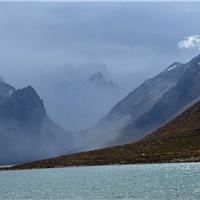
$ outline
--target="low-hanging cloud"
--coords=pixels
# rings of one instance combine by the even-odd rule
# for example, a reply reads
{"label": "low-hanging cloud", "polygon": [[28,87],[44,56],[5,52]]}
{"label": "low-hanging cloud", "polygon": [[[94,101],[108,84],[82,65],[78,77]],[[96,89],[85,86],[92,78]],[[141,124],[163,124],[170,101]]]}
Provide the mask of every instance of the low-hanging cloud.
{"label": "low-hanging cloud", "polygon": [[[126,94],[145,80],[164,70],[172,62],[177,61],[184,62],[195,56],[196,52],[188,51],[181,52],[178,48],[174,48],[179,40],[185,35],[192,35],[189,33],[200,33],[200,26],[197,26],[194,19],[200,18],[200,4],[190,3],[177,4],[175,3],[158,4],[138,3],[128,2],[124,4],[118,3],[72,3],[63,2],[61,3],[48,2],[44,3],[38,2],[22,3],[8,2],[0,2],[0,75],[3,75],[5,81],[17,88],[21,88],[27,85],[32,85],[44,101],[47,112],[52,119],[60,125],[71,130],[84,128],[92,125],[98,121],[111,108],[106,107],[105,111],[99,106],[94,106],[97,104],[92,103],[93,107],[88,103],[88,107],[82,102],[78,104],[78,96],[74,100],[73,96],[67,93],[68,85],[85,83],[92,74],[100,71],[108,80],[114,80]],[[103,100],[110,102],[108,97]],[[101,101],[103,106],[107,104]],[[170,32],[172,26],[175,28]]]}
{"label": "low-hanging cloud", "polygon": [[181,40],[178,44],[179,48],[184,49],[200,49],[200,35],[196,34],[197,35],[192,35],[187,37],[183,40]]}

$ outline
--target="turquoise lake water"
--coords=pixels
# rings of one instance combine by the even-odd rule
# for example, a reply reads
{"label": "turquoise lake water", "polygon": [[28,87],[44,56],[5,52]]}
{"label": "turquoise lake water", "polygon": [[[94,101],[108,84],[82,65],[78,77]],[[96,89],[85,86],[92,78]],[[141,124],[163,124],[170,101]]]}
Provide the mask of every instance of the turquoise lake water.
{"label": "turquoise lake water", "polygon": [[31,170],[0,172],[0,199],[4,200],[15,199],[71,199],[75,200],[88,199],[130,199],[171,200],[176,199],[185,200],[200,199],[200,163],[187,163],[185,164],[161,164],[139,165],[103,166],[87,167],[61,168],[53,169]]}

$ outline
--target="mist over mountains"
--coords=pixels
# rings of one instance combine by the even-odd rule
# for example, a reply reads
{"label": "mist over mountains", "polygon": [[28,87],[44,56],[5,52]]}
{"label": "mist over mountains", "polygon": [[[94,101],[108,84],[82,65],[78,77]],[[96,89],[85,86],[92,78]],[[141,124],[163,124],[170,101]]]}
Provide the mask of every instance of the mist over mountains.
{"label": "mist over mountains", "polygon": [[123,145],[85,152],[83,152],[71,155],[67,155],[49,159],[14,166],[10,169],[24,169],[47,168],[63,167],[76,166],[91,166],[120,164],[125,165],[123,164],[162,163],[171,163],[200,162],[200,148],[199,144],[200,138],[200,101],[199,101],[193,105],[185,111],[169,122],[163,126],[159,128],[151,134],[143,138],[142,140]]}
{"label": "mist over mountains", "polygon": [[[53,93],[54,100],[61,109],[62,115],[73,116],[73,112],[81,118],[89,120],[88,113],[88,109],[98,113],[101,118],[97,124],[91,128],[71,133],[57,125],[48,115],[43,102],[33,87],[29,86],[18,90],[1,80],[0,83],[0,163],[4,164],[29,161],[57,156],[71,153],[129,143],[140,140],[147,135],[181,113],[200,99],[200,54],[187,63],[175,62],[159,74],[148,80],[135,89],[119,102],[115,104],[118,97],[120,100],[120,88],[113,81],[106,79],[101,72],[96,72],[82,82],[78,82],[60,87],[57,94],[63,94],[58,97]],[[64,125],[69,126],[71,122],[66,120]],[[65,101],[69,101],[71,106],[67,107]],[[104,117],[100,115],[111,109]],[[65,103],[61,103],[60,99]],[[77,124],[75,119],[74,124]]]}
{"label": "mist over mountains", "polygon": [[[135,2],[118,3],[114,2],[100,2],[96,3],[84,2],[39,2],[1,2],[0,11],[0,131],[0,164],[19,163],[85,151],[127,144],[134,142],[139,142],[150,134],[178,116],[190,107],[200,100],[200,55],[195,57],[200,51],[200,27],[196,22],[200,17],[200,4],[195,2],[176,3],[170,2],[155,3]],[[195,116],[195,127],[199,129],[198,122],[199,103]],[[185,138],[191,138],[188,131]],[[198,131],[190,129],[198,136]],[[128,155],[132,156],[133,148]],[[175,133],[179,134],[178,126]],[[186,119],[192,121],[189,115]]]}
{"label": "mist over mountains", "polygon": [[[55,122],[65,128],[74,132],[82,130],[87,128],[92,127],[104,116],[108,113],[111,108],[120,100],[124,97],[125,91],[117,84],[110,77],[106,69],[103,68],[103,66],[97,66],[93,65],[90,69],[83,68],[83,69],[72,70],[66,73],[66,72],[61,75],[61,71],[58,75],[55,73],[55,78],[50,77],[48,81],[42,85],[43,88],[41,89],[41,85],[37,86],[45,101],[46,107],[49,114]],[[55,79],[55,82],[51,81]]]}
{"label": "mist over mountains", "polygon": [[[33,87],[29,86],[21,89],[16,89],[1,79],[0,82],[0,164],[4,164],[24,162],[52,157],[77,151],[77,148],[74,134],[62,128],[53,121],[48,115],[43,102]],[[120,95],[120,88],[113,82],[105,78],[100,72],[96,72],[86,79],[81,82],[79,81],[68,84],[59,85],[57,92],[59,96],[52,92],[54,98],[50,99],[51,102],[55,100],[53,103],[56,107],[49,111],[56,110],[53,116],[60,117],[64,122],[65,127],[71,127],[70,124],[72,120],[74,120],[72,126],[77,124],[77,128],[80,128],[80,120],[84,125],[88,119],[91,124],[103,116],[116,102]],[[46,92],[50,95],[50,90]],[[55,115],[60,112],[59,116]],[[56,120],[60,122],[58,117]],[[68,121],[67,119],[71,117]]]}
{"label": "mist over mountains", "polygon": [[30,86],[22,89],[16,90],[14,87],[10,86],[1,79],[0,86],[0,164],[16,163],[52,157],[71,152],[74,147],[75,142],[73,136],[70,132],[65,130],[54,123],[48,116],[44,107],[43,101],[40,98],[34,89]]}
{"label": "mist over mountains", "polygon": [[121,144],[128,143],[132,141],[136,141],[151,133],[155,129],[159,127],[177,115],[195,102],[199,100],[200,96],[200,88],[199,84],[200,78],[200,56],[197,56],[187,63],[186,64],[175,62],[158,75],[146,81],[137,88],[135,89],[122,100],[93,128],[82,133],[82,137],[80,142],[84,142],[80,145],[84,149],[92,149]]}

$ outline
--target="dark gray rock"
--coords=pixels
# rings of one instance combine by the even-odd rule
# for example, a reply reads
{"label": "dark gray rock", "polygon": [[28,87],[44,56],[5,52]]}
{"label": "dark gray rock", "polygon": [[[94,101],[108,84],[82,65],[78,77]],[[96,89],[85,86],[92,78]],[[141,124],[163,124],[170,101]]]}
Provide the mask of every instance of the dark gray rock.
{"label": "dark gray rock", "polygon": [[[63,129],[57,125],[50,119],[46,113],[43,102],[38,95],[34,89],[30,86],[22,89],[16,90],[13,89],[11,94],[0,105],[0,164],[16,163],[29,161],[47,158],[52,157],[71,152],[74,147],[74,142],[73,135],[69,132]],[[7,85],[8,91],[13,88]]]}

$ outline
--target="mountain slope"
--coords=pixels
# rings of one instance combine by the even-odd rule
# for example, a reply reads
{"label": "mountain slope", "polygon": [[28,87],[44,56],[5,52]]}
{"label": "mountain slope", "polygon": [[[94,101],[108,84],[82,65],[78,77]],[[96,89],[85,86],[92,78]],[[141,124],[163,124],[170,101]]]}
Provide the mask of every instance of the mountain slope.
{"label": "mountain slope", "polygon": [[155,132],[138,142],[128,144],[104,149],[81,153],[65,156],[63,156],[51,159],[24,164],[12,167],[11,169],[22,169],[54,167],[74,166],[85,165],[94,165],[117,164],[151,163],[174,162],[189,162],[200,161],[200,101],[190,108],[176,118],[157,130]]}
{"label": "mountain slope", "polygon": [[0,105],[0,164],[4,164],[22,162],[46,158],[59,155],[70,152],[74,146],[74,140],[72,134],[53,123],[46,113],[43,102],[39,97],[35,90],[30,86],[19,90],[14,90]]}
{"label": "mountain slope", "polygon": [[[123,137],[127,136],[128,140],[141,138],[147,134],[150,131],[160,126],[168,121],[180,112],[182,111],[192,104],[200,99],[200,56],[197,56],[184,66],[184,73],[177,82],[177,84],[164,94],[154,105],[150,110],[138,118],[136,122],[131,124],[125,128]],[[133,134],[137,131],[137,135]],[[124,137],[122,140],[124,141]]]}
{"label": "mountain slope", "polygon": [[11,86],[4,82],[2,78],[0,80],[0,104],[2,103],[9,98],[9,97],[15,90],[15,88]]}
{"label": "mountain slope", "polygon": [[160,74],[146,81],[132,92],[115,106],[95,127],[85,133],[84,141],[82,145],[82,149],[86,150],[128,143],[132,141],[136,141],[142,138],[177,115],[200,98],[200,56],[197,56],[189,62],[185,64],[175,62]]}

